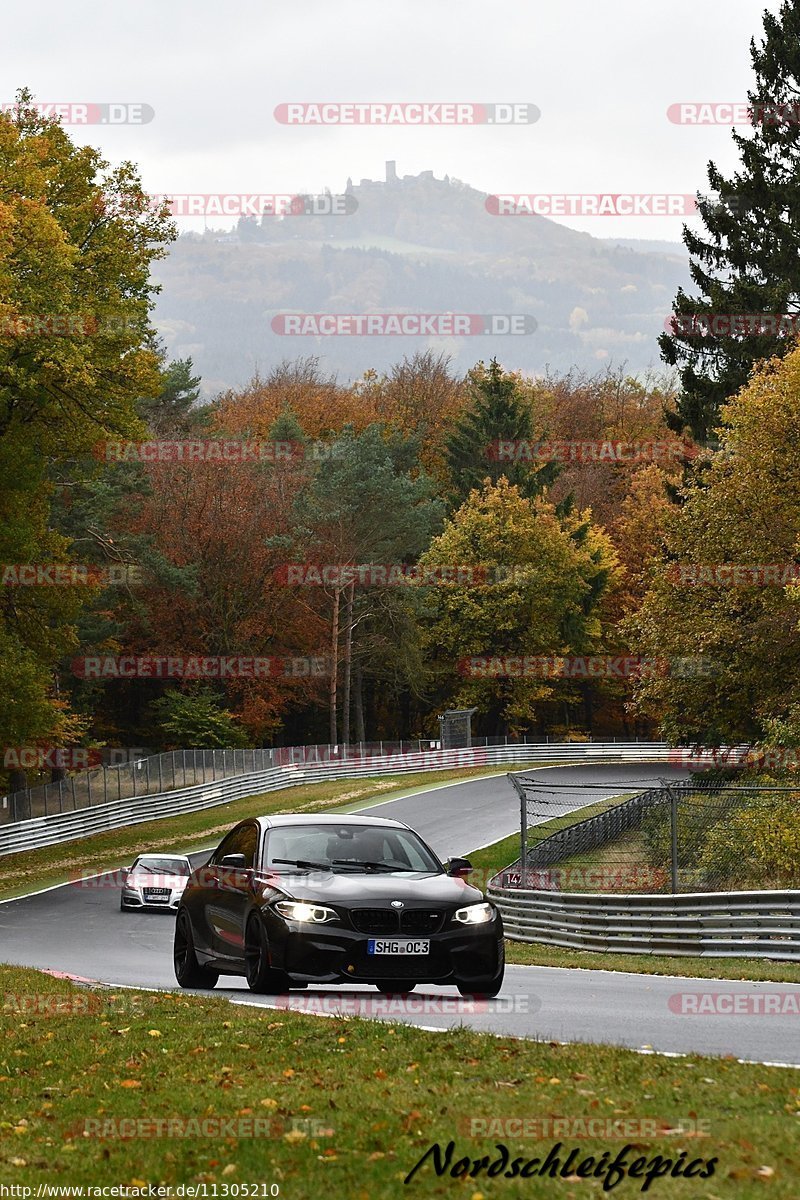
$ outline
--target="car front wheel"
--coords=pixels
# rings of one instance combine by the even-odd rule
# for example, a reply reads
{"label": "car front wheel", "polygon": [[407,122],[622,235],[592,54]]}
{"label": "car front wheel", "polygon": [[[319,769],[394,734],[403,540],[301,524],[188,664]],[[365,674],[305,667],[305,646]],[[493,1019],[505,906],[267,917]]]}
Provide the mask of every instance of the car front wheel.
{"label": "car front wheel", "polygon": [[496,997],[501,990],[504,978],[504,968],[501,968],[498,974],[488,979],[476,979],[469,981],[456,981],[459,993],[465,997],[473,997],[479,999]]}
{"label": "car front wheel", "polygon": [[270,965],[268,944],[262,921],[257,917],[251,917],[247,927],[245,941],[245,977],[251,991],[266,994],[280,994],[288,991],[290,984],[289,977],[285,972],[274,969]]}
{"label": "car front wheel", "polygon": [[219,978],[218,972],[199,963],[196,956],[190,919],[185,910],[179,913],[176,922],[173,958],[176,979],[182,988],[206,990],[214,988]]}

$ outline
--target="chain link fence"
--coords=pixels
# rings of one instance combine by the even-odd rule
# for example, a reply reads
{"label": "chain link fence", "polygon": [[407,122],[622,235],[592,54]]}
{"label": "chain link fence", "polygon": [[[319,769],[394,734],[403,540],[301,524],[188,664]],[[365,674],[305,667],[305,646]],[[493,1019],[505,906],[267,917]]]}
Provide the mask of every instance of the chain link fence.
{"label": "chain link fence", "polygon": [[[348,746],[323,744],[270,748],[210,750],[198,749],[177,750],[77,773],[51,783],[42,784],[0,797],[0,823],[18,821],[78,810],[107,802],[157,794],[274,767],[328,763],[361,763],[366,760],[407,753],[420,753],[442,750],[442,742],[433,738],[397,741],[357,742]],[[537,739],[521,735],[517,738],[499,737],[470,737],[471,749],[511,745],[536,745],[561,744],[559,739]],[[629,738],[619,743],[629,745]]]}
{"label": "chain link fence", "polygon": [[83,809],[117,800],[136,798],[184,788],[233,776],[267,769],[272,766],[272,751],[268,749],[190,750],[174,751],[111,766],[103,766],[3,797],[0,806],[0,821],[13,822]]}
{"label": "chain link fence", "polygon": [[594,785],[557,784],[509,774],[520,797],[520,858],[499,876],[501,886],[518,886],[545,891],[629,894],[791,889],[800,887],[800,786],[734,785],[724,781],[665,782],[624,799],[608,797],[609,789],[630,787],[630,783]]}

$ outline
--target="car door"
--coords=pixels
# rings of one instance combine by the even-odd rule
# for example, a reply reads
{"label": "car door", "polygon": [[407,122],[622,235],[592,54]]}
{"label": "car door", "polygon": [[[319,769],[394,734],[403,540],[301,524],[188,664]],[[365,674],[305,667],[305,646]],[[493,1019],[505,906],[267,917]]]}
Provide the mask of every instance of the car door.
{"label": "car door", "polygon": [[[209,904],[212,941],[215,957],[238,966],[242,965],[244,954],[244,922],[252,899],[253,875],[258,848],[259,828],[255,823],[246,823],[233,830],[216,851],[210,863],[215,894]],[[244,868],[230,868],[222,865],[222,859],[231,854],[242,854],[245,860]]]}

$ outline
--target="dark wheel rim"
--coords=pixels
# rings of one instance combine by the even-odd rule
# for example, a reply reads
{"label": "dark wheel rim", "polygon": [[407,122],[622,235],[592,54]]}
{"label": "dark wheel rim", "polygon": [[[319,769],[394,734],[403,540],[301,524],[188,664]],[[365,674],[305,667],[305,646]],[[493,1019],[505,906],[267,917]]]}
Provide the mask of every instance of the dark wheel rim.
{"label": "dark wheel rim", "polygon": [[190,936],[188,932],[186,919],[185,917],[177,923],[174,947],[174,961],[177,974],[183,974],[185,970],[189,953],[190,941]]}
{"label": "dark wheel rim", "polygon": [[247,983],[251,984],[257,980],[262,969],[264,954],[264,943],[259,927],[253,922],[248,928],[245,945],[245,968]]}

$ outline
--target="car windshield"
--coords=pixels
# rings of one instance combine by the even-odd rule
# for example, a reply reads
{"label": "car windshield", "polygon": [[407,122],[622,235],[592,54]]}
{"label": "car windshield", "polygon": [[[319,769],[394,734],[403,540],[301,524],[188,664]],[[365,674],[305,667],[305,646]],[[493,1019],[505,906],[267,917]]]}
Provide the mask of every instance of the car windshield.
{"label": "car windshield", "polygon": [[387,827],[345,824],[295,825],[271,829],[267,843],[265,868],[287,874],[294,870],[331,870],[337,872],[371,873],[378,872],[438,872],[443,869],[431,852],[412,830]]}
{"label": "car windshield", "polygon": [[149,857],[136,860],[132,868],[132,874],[155,874],[187,877],[190,873],[190,867],[186,860],[181,858],[157,857]]}

